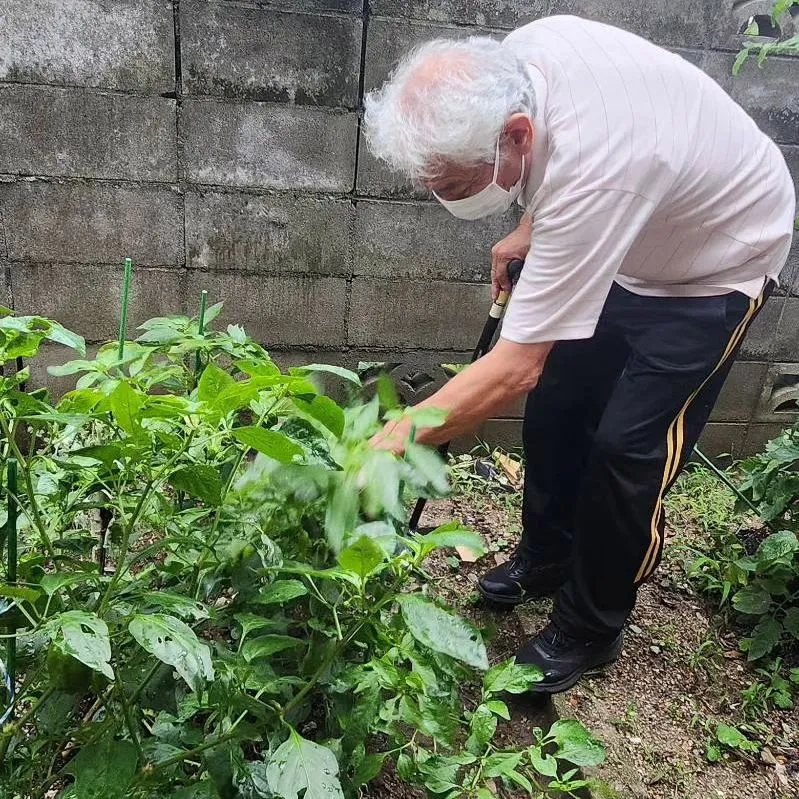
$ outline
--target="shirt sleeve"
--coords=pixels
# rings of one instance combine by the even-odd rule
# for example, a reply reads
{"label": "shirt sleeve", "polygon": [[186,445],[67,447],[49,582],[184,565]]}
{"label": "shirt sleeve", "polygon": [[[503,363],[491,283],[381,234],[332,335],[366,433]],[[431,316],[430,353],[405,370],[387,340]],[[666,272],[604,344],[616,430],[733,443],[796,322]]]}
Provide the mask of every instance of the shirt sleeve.
{"label": "shirt sleeve", "polygon": [[563,193],[536,211],[533,222],[532,245],[519,281],[513,293],[500,336],[515,343],[537,343],[592,337],[613,281],[625,257],[652,213],[655,202],[640,194],[621,189],[598,189]]}

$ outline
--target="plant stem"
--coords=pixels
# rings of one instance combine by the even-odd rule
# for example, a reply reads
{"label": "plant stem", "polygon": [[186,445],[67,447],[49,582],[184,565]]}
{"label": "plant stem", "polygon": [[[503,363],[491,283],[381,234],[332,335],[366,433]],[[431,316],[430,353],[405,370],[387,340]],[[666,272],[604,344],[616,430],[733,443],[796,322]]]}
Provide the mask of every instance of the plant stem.
{"label": "plant stem", "polygon": [[143,763],[145,759],[135,722],[130,705],[125,694],[125,689],[121,682],[118,682],[118,694],[121,702],[126,723],[133,742],[138,754],[139,762]]}

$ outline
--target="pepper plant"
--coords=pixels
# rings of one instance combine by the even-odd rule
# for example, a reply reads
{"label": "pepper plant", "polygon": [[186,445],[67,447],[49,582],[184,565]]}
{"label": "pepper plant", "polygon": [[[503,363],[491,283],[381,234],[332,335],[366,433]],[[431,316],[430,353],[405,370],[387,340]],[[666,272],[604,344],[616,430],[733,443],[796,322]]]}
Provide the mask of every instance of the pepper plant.
{"label": "pepper plant", "polygon": [[[73,347],[82,357],[50,370],[55,375],[76,377],[76,386],[53,405],[44,394],[23,392],[24,373],[0,381],[0,460],[17,459],[20,489],[12,496],[4,485],[2,500],[18,509],[19,560],[17,582],[0,584],[0,624],[17,643],[19,670],[0,737],[0,797],[87,799],[125,797],[331,799],[356,796],[390,761],[402,777],[436,797],[490,799],[506,784],[538,797],[551,786],[569,796],[585,785],[574,768],[602,761],[602,747],[576,722],[558,722],[530,747],[510,748],[498,741],[497,728],[510,714],[502,696],[527,691],[541,676],[537,669],[507,661],[491,667],[480,632],[442,603],[424,583],[422,563],[434,549],[461,545],[480,552],[480,538],[453,522],[423,536],[407,532],[404,494],[438,496],[448,491],[444,464],[433,451],[411,443],[403,459],[368,447],[382,416],[402,413],[373,399],[344,408],[318,389],[321,372],[359,387],[358,375],[337,367],[316,364],[283,372],[241,328],[208,329],[221,307],[214,306],[199,320],[180,316],[149,320],[135,341],[107,344],[88,360],[82,340],[50,321],[3,312],[0,322],[0,353],[4,366],[19,355],[32,358],[45,339]],[[430,414],[414,417],[416,424],[436,424]]]}

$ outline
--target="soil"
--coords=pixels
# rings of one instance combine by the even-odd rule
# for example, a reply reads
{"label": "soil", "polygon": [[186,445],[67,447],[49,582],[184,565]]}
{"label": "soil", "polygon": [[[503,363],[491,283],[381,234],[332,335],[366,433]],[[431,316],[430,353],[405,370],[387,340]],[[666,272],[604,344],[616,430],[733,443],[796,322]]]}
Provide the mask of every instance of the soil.
{"label": "soil", "polygon": [[[640,590],[637,606],[628,626],[622,658],[612,668],[591,676],[547,706],[518,703],[511,705],[512,719],[501,732],[506,740],[522,744],[531,740],[533,726],[545,727],[555,717],[577,718],[605,742],[607,761],[589,775],[608,783],[610,790],[593,789],[594,796],[614,796],[626,799],[780,799],[799,796],[799,711],[769,711],[757,719],[759,727],[745,728],[750,738],[761,741],[760,756],[725,754],[719,763],[710,763],[704,754],[719,722],[742,726],[741,691],[757,677],[738,651],[736,634],[725,631],[713,608],[689,588],[674,545],[654,579]],[[422,523],[426,528],[455,518],[484,536],[490,552],[475,563],[463,562],[452,553],[435,553],[426,565],[431,580],[448,601],[481,628],[488,643],[491,663],[508,658],[546,623],[548,602],[531,603],[509,611],[499,611],[480,603],[476,591],[477,575],[511,555],[519,530],[519,494],[506,493],[507,487],[472,481],[450,499],[428,503]],[[369,796],[385,799],[415,799],[420,796],[388,772],[369,790]],[[692,536],[690,529],[668,533],[672,543]]]}

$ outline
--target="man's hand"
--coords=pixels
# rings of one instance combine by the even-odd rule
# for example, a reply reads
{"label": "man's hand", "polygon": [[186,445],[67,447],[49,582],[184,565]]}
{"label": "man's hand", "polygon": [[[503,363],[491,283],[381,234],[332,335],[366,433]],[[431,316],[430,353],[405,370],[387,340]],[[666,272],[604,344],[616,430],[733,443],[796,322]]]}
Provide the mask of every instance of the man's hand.
{"label": "man's hand", "polygon": [[532,232],[532,219],[526,212],[522,217],[518,228],[492,247],[492,266],[491,270],[492,286],[492,296],[495,301],[501,291],[511,292],[512,288],[508,272],[508,264],[515,259],[525,259],[531,246]]}
{"label": "man's hand", "polygon": [[397,455],[403,455],[410,431],[411,424],[409,418],[405,417],[404,418],[387,422],[381,431],[374,435],[370,440],[370,446],[379,450],[386,450],[392,452]]}

